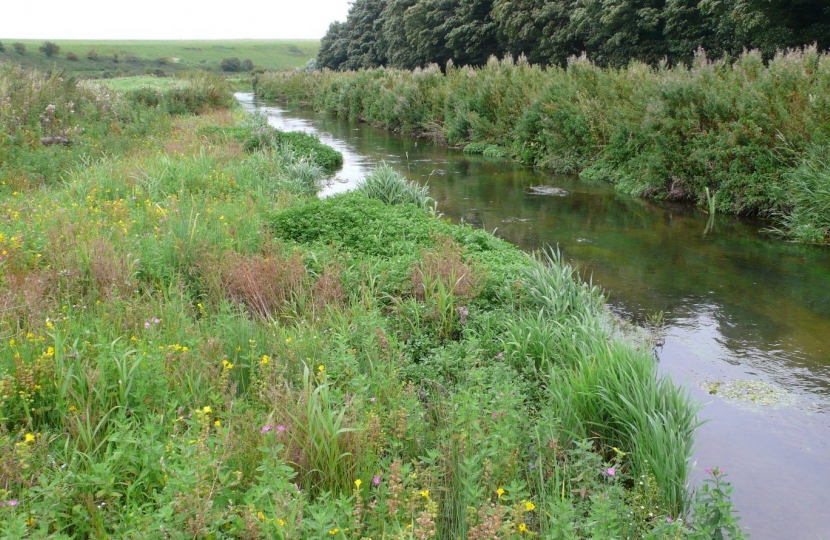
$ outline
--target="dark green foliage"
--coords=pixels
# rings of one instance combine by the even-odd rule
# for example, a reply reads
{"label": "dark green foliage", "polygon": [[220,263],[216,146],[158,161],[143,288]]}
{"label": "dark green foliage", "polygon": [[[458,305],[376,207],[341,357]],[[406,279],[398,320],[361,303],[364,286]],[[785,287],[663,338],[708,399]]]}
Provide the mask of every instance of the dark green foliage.
{"label": "dark green foliage", "polygon": [[39,51],[43,53],[47,58],[51,58],[57,55],[60,51],[60,47],[55,43],[50,41],[46,41],[39,47]]}
{"label": "dark green foliage", "polygon": [[237,72],[242,71],[241,61],[236,57],[229,57],[221,60],[219,66],[222,71],[227,72]]}
{"label": "dark green foliage", "polygon": [[0,42],[0,52],[5,52],[5,47],[2,42],[1,40]]}
{"label": "dark green foliage", "polygon": [[333,23],[325,37],[318,60],[321,67],[339,70],[386,66],[409,69],[434,63],[444,66],[450,58],[455,65],[482,66],[490,56],[524,55],[534,64],[564,66],[569,56],[584,53],[600,66],[624,67],[634,60],[655,65],[665,58],[670,64],[690,62],[695,50],[702,47],[711,57],[736,56],[745,48],[760,48],[768,60],[777,50],[815,44],[822,50],[830,46],[830,6],[824,0],[714,0],[703,2],[695,0],[623,0],[612,2],[593,0],[359,0],[354,3],[345,23]]}
{"label": "dark green foliage", "polygon": [[12,44],[12,48],[14,49],[16,53],[21,55],[25,54],[27,49],[26,45],[20,42],[16,42]]}

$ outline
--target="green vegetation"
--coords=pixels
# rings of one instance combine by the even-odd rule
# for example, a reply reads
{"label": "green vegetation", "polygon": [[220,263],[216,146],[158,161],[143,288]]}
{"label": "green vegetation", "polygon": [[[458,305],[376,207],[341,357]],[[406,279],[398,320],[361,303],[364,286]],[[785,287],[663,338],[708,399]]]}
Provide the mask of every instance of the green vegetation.
{"label": "green vegetation", "polygon": [[262,97],[309,103],[320,111],[355,118],[389,129],[432,137],[477,152],[502,148],[522,163],[611,182],[624,192],[647,197],[707,204],[707,187],[716,212],[776,217],[780,232],[795,239],[823,243],[830,241],[827,207],[828,176],[822,147],[830,142],[830,71],[830,56],[811,48],[779,54],[766,65],[757,51],[743,54],[734,63],[697,56],[692,67],[649,67],[638,63],[621,70],[603,69],[583,58],[572,58],[568,68],[541,68],[522,61],[492,61],[482,68],[449,68],[445,74],[436,68],[411,71],[384,69],[355,72],[276,73],[259,76],[255,92]]}
{"label": "green vegetation", "polygon": [[346,22],[333,22],[322,40],[318,60],[318,67],[340,70],[353,70],[383,66],[410,69],[434,63],[443,66],[451,61],[460,66],[483,66],[490,56],[525,56],[532,64],[564,66],[570,56],[584,53],[600,66],[624,67],[634,60],[655,65],[661,62],[689,63],[697,49],[704,48],[711,57],[738,56],[744,49],[760,49],[768,59],[778,50],[813,45],[824,51],[830,44],[830,7],[825,0],[716,0],[702,2],[686,0],[616,0],[612,2],[573,0],[357,0],[351,4]]}
{"label": "green vegetation", "polygon": [[[532,258],[484,231],[450,224],[402,198],[424,201],[425,195],[388,168],[379,169],[358,191],[321,200],[314,196],[323,168],[283,144],[248,144],[264,134],[261,120],[227,109],[229,92],[208,75],[171,90],[206,96],[202,105],[177,112],[99,87],[4,66],[0,74],[2,142],[0,250],[0,531],[12,538],[146,537],[151,536],[230,538],[450,538],[741,537],[720,470],[695,496],[687,491],[687,474],[697,407],[685,392],[657,372],[648,344],[630,341],[605,310],[603,296],[554,253]],[[72,140],[68,146],[41,143],[57,129]]]}
{"label": "green vegetation", "polygon": [[52,41],[22,40],[0,50],[0,62],[9,61],[30,69],[51,70],[57,69],[84,78],[103,78],[133,76],[149,74],[167,76],[193,70],[234,72],[254,69],[277,70],[300,68],[317,55],[319,48],[319,40],[237,40],[215,41],[132,41],[58,40]]}

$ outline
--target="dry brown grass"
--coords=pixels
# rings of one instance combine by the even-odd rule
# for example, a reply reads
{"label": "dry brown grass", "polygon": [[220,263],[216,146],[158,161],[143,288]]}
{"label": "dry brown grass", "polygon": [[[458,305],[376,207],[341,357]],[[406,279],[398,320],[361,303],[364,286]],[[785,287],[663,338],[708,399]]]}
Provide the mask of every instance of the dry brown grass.
{"label": "dry brown grass", "polygon": [[465,260],[465,247],[458,244],[451,238],[442,236],[435,239],[435,247],[431,249],[421,248],[422,259],[412,267],[411,274],[414,294],[419,300],[424,301],[431,283],[440,282],[446,291],[458,299],[468,301],[474,298],[479,294],[483,277],[482,271]]}

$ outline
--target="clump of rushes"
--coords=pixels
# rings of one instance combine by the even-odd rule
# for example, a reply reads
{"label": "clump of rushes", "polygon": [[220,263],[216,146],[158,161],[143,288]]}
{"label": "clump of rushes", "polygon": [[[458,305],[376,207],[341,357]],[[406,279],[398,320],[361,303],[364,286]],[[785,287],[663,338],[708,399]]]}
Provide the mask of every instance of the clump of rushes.
{"label": "clump of rushes", "polygon": [[[3,82],[0,97],[0,149],[11,156],[0,169],[0,257],[0,530],[10,537],[157,537],[294,538],[489,538],[741,537],[727,484],[719,469],[694,498],[685,485],[695,408],[681,388],[656,375],[652,358],[613,326],[600,294],[554,253],[536,260],[484,231],[454,225],[429,213],[426,191],[371,199],[362,190],[318,200],[295,171],[308,165],[300,154],[269,146],[247,149],[234,132],[251,134],[255,121],[221,108],[176,116],[95,88],[0,65]],[[41,135],[66,131],[73,142],[68,148],[39,145]],[[400,175],[384,168],[389,183],[408,187]],[[440,72],[424,71],[424,84],[441,78]]]}
{"label": "clump of rushes", "polygon": [[408,180],[390,166],[385,164],[380,166],[358,183],[357,190],[370,198],[378,199],[387,204],[393,205],[402,204],[413,204],[423,209],[428,209],[434,206],[434,201],[428,194],[428,187],[417,184]]}

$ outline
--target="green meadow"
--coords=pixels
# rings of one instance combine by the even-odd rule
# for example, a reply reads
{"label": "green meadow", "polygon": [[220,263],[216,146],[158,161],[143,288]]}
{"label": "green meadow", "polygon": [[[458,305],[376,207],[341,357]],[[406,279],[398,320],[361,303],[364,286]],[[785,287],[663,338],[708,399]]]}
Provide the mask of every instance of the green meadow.
{"label": "green meadow", "polygon": [[[195,69],[201,70],[218,71],[220,62],[226,58],[236,57],[241,61],[250,60],[255,69],[276,70],[293,69],[304,65],[308,60],[317,56],[319,45],[319,40],[235,40],[221,41],[157,40],[137,41],[53,40],[61,49],[51,59],[39,50],[45,40],[12,40],[0,38],[5,50],[0,53],[0,61],[11,61],[32,69],[49,70],[55,67],[86,78],[97,78],[140,75],[152,71],[168,74]],[[25,54],[20,54],[12,48],[15,42],[21,42],[26,48]],[[74,61],[67,58],[68,53],[74,54],[78,59]]]}

